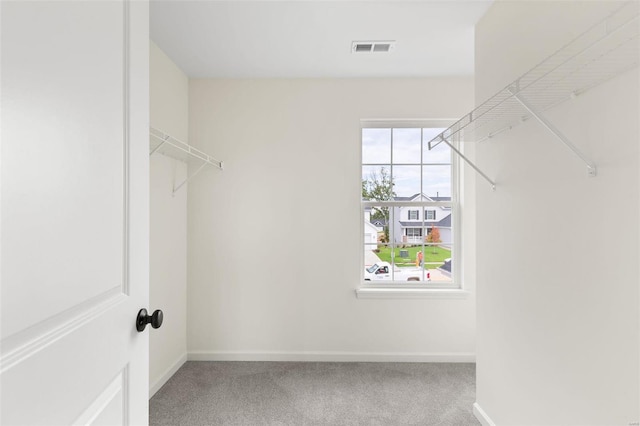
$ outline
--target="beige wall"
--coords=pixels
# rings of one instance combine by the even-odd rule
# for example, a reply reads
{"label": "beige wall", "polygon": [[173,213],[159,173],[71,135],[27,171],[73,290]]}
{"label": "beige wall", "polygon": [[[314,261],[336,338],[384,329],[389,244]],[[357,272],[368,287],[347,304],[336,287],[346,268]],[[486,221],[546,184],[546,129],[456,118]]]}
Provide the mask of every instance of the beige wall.
{"label": "beige wall", "polygon": [[[150,157],[150,310],[163,309],[165,322],[160,329],[150,330],[150,397],[154,394],[186,359],[186,319],[187,193],[185,186],[172,196],[173,181],[183,179],[186,174],[186,164],[157,153]],[[150,47],[150,118],[152,126],[183,141],[188,141],[188,78],[152,41]]]}
{"label": "beige wall", "polygon": [[[465,287],[471,292],[466,299],[365,300],[354,297],[361,273],[360,152],[360,119],[457,118],[471,108],[473,101],[472,77],[428,79],[224,80],[191,80],[190,85],[190,136],[193,144],[225,162],[225,171],[208,170],[189,185],[189,229],[188,350],[192,359],[228,359],[473,360],[475,351],[475,285],[472,273],[465,277]],[[473,224],[473,212],[469,206],[467,223]]]}
{"label": "beige wall", "polygon": [[[547,112],[547,117],[598,165],[598,177],[588,179],[585,165],[533,119],[477,147],[477,160],[484,170],[499,181],[497,190],[492,193],[484,181],[477,182],[477,330],[477,404],[496,425],[598,425],[631,424],[638,421],[639,333],[639,236],[638,73],[637,68]],[[583,2],[497,1],[479,23],[476,33],[476,100],[484,100],[617,7],[616,2]]]}

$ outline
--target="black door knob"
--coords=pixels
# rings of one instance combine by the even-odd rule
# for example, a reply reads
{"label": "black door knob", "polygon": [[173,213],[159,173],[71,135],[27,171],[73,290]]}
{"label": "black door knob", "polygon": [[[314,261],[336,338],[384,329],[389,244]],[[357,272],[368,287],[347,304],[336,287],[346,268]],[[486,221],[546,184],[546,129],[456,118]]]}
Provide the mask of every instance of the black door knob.
{"label": "black door knob", "polygon": [[147,310],[143,308],[138,313],[136,320],[136,328],[138,332],[143,332],[147,324],[151,324],[152,327],[156,329],[162,325],[163,321],[163,311],[159,310],[154,311],[152,315],[149,317]]}

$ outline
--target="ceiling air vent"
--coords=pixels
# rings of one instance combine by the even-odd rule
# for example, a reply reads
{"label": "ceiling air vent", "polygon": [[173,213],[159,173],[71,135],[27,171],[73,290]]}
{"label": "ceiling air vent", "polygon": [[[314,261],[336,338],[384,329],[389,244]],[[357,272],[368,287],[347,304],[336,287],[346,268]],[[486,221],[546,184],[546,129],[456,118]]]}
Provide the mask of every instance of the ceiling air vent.
{"label": "ceiling air vent", "polygon": [[395,46],[395,41],[353,41],[352,44],[352,53],[368,53],[389,52],[393,50]]}

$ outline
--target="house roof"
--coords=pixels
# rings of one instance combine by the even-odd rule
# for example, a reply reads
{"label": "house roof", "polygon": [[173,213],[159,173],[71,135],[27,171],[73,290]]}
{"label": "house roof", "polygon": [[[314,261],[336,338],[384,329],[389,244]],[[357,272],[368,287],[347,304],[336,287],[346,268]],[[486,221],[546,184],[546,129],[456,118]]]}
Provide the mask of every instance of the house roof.
{"label": "house roof", "polygon": [[417,222],[407,222],[399,221],[400,225],[404,227],[414,227],[419,226],[423,223],[421,221]]}
{"label": "house roof", "polygon": [[404,227],[418,227],[423,225],[427,227],[432,226],[436,226],[445,228],[447,227],[451,227],[451,215],[449,214],[440,220],[436,222],[432,222],[412,221],[409,222],[405,221],[399,221],[400,225]]}
{"label": "house roof", "polygon": [[377,234],[377,227],[373,224],[366,222],[365,223],[365,230],[368,227],[372,232],[376,232]]}
{"label": "house roof", "polygon": [[436,223],[436,226],[441,227],[451,227],[451,215],[449,214]]}

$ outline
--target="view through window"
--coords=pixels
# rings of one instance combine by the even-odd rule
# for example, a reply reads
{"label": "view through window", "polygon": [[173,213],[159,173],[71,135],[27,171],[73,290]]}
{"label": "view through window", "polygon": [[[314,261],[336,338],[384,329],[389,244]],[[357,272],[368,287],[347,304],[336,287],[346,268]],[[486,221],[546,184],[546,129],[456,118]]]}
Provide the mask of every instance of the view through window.
{"label": "view through window", "polygon": [[375,283],[449,286],[453,284],[454,263],[457,205],[457,180],[454,175],[454,167],[451,150],[447,144],[441,142],[430,151],[427,143],[444,129],[431,127],[370,127],[363,124],[362,133],[362,209],[364,234],[364,279],[366,284],[378,285]]}

